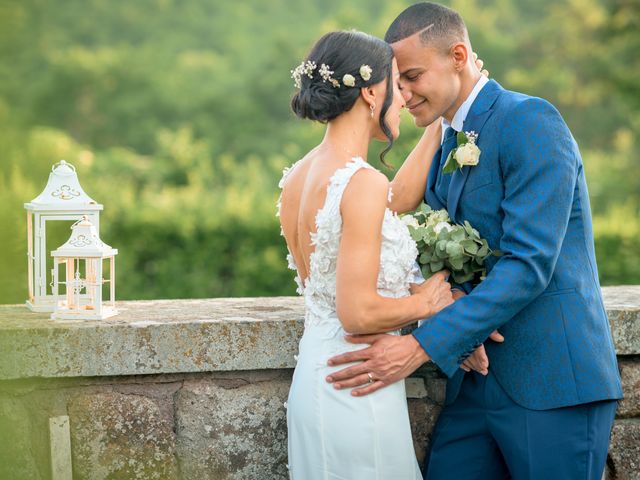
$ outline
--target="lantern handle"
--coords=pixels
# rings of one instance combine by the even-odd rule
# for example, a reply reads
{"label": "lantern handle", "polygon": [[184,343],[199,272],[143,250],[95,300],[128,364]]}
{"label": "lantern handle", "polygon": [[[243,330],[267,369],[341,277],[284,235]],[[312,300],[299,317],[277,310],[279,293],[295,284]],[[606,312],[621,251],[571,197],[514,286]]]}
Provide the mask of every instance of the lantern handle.
{"label": "lantern handle", "polygon": [[87,215],[83,215],[81,219],[77,220],[76,222],[72,224],[70,228],[73,229],[73,227],[74,227],[84,221],[90,221],[89,216]]}
{"label": "lantern handle", "polygon": [[65,160],[59,160],[61,161],[57,163],[52,166],[52,172],[53,172],[60,166],[66,166],[72,169],[74,173],[76,173],[76,169],[74,165],[71,164],[66,162]]}

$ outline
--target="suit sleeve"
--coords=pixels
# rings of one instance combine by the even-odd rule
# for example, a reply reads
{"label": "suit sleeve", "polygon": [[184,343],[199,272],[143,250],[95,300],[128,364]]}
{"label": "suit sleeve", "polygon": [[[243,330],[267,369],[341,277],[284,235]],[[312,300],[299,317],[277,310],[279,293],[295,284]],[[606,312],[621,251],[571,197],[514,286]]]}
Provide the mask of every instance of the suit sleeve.
{"label": "suit sleeve", "polygon": [[458,369],[460,364],[495,330],[510,320],[545,290],[551,279],[567,228],[572,206],[579,165],[579,156],[572,136],[557,110],[545,100],[530,98],[518,103],[506,117],[500,135],[500,162],[504,192],[501,209],[504,216],[502,224],[503,232],[499,248],[504,253],[484,280],[467,295],[424,322],[413,334],[425,351],[444,373],[451,377]]}

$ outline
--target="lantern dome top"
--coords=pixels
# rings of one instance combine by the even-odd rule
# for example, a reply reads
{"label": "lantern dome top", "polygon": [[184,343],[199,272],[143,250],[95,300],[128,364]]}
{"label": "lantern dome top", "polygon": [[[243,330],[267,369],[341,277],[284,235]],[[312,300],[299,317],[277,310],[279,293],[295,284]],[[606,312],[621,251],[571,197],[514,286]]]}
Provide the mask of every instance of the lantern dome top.
{"label": "lantern dome top", "polygon": [[72,233],[68,241],[50,254],[54,257],[97,257],[104,258],[114,256],[119,251],[101,241],[94,226],[86,215],[71,226]]}
{"label": "lantern dome top", "polygon": [[85,193],[80,184],[77,175],[75,167],[64,160],[62,160],[53,166],[46,187],[38,196],[29,203],[25,203],[25,208],[31,211],[66,211],[89,210],[102,210],[103,206],[91,198]]}

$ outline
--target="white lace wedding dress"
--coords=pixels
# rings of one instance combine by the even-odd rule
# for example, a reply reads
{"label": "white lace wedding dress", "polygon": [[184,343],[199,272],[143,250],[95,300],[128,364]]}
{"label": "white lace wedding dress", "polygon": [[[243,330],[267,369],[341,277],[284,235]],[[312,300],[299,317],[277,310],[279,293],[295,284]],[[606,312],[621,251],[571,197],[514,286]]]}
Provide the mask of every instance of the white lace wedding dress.
{"label": "white lace wedding dress", "polygon": [[[355,158],[344,167],[337,170],[329,182],[325,203],[316,216],[316,231],[311,237],[315,249],[310,258],[310,276],[303,282],[297,274],[298,292],[305,297],[305,330],[299,346],[299,354],[287,403],[288,446],[290,478],[294,480],[417,480],[422,478],[415,455],[410,428],[404,382],[399,382],[363,397],[353,397],[348,389],[339,391],[325,381],[326,375],[346,367],[327,367],[327,360],[334,355],[364,347],[347,343],[344,339],[345,332],[336,314],[336,265],[342,226],[340,204],[343,193],[353,175],[361,168],[374,168],[360,158]],[[387,208],[383,219],[380,267],[377,285],[380,295],[396,298],[409,295],[409,284],[413,278],[412,271],[417,250],[405,224]],[[288,254],[289,267],[297,271],[292,255]],[[282,186],[289,170],[284,170]]]}

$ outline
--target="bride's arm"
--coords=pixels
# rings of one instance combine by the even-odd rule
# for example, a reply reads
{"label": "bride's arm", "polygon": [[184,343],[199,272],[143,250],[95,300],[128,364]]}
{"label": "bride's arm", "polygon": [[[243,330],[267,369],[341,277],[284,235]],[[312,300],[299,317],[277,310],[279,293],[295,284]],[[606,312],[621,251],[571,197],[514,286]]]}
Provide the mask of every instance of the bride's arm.
{"label": "bride's arm", "polygon": [[424,195],[427,177],[433,157],[441,145],[441,122],[439,118],[426,128],[418,143],[401,166],[391,183],[393,196],[389,204],[390,209],[399,213],[403,213],[415,210],[422,200]]}
{"label": "bride's arm", "polygon": [[453,301],[449,285],[445,280],[445,273],[435,275],[417,289],[415,294],[400,298],[387,298],[378,294],[377,285],[380,261],[381,239],[381,229],[385,211],[388,186],[388,181],[384,175],[374,170],[361,170],[353,176],[343,195],[341,206],[343,224],[337,262],[336,304],[338,317],[346,331],[354,334],[387,332],[409,324],[438,312]]}

